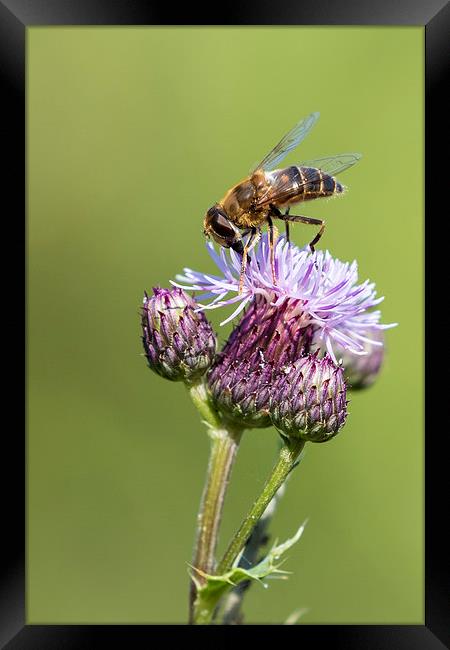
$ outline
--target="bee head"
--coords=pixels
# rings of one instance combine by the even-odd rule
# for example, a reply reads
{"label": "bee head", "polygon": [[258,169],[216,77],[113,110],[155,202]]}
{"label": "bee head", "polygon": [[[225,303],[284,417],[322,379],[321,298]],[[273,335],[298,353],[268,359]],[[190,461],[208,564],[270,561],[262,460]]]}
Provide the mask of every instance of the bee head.
{"label": "bee head", "polygon": [[222,206],[216,204],[210,208],[206,214],[204,221],[204,233],[207,237],[211,236],[218,244],[224,247],[231,248],[237,252],[242,253],[243,248],[241,239],[241,235],[238,229],[229,219]]}

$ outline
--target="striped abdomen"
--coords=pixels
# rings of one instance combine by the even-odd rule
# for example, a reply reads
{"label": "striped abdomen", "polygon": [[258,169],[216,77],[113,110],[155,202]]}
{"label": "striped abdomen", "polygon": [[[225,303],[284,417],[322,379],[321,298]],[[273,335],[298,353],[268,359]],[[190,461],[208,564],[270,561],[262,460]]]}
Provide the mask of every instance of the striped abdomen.
{"label": "striped abdomen", "polygon": [[343,186],[331,176],[323,172],[319,169],[311,167],[304,167],[293,166],[280,170],[276,170],[266,174],[271,186],[269,193],[271,196],[271,202],[281,205],[319,198],[343,192]]}

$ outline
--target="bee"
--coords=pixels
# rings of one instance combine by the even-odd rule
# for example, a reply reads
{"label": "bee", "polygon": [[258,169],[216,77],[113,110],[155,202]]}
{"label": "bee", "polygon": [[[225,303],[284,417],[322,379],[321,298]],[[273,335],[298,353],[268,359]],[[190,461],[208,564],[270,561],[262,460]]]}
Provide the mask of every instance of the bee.
{"label": "bee", "polygon": [[289,223],[298,222],[321,227],[309,245],[312,251],[323,234],[325,227],[325,220],[298,215],[290,215],[289,210],[292,205],[309,200],[341,194],[344,188],[333,176],[354,165],[362,156],[356,153],[343,154],[302,162],[298,165],[281,168],[276,168],[290,152],[297,147],[309,133],[319,118],[319,113],[315,112],[298,122],[264,158],[246,178],[231,188],[219,202],[214,204],[206,213],[203,226],[205,236],[210,236],[221,246],[232,249],[242,256],[239,290],[242,294],[244,278],[249,254],[261,237],[261,225],[268,224],[270,255],[273,282],[276,286],[274,255],[274,246],[276,234],[273,219],[279,219],[285,222],[287,240],[289,240]]}

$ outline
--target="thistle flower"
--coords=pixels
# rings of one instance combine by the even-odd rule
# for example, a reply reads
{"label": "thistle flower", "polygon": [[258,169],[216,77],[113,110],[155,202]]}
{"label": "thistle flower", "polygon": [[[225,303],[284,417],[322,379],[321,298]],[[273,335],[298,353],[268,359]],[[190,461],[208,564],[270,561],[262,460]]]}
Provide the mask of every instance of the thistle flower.
{"label": "thistle flower", "polygon": [[271,421],[280,433],[290,438],[299,438],[313,442],[325,442],[335,436],[344,424],[347,416],[346,388],[342,366],[336,366],[328,354],[319,359],[318,351],[314,354],[303,357],[279,374],[273,386],[271,397]]}
{"label": "thistle flower", "polygon": [[[367,345],[381,345],[378,332],[394,325],[380,325],[380,312],[372,309],[384,299],[376,297],[375,286],[368,281],[358,285],[357,265],[342,262],[333,258],[328,251],[311,252],[308,246],[302,250],[280,236],[274,252],[277,283],[273,282],[268,237],[265,233],[247,268],[242,293],[239,293],[241,258],[232,250],[216,253],[211,243],[206,244],[222,275],[203,274],[186,268],[173,284],[183,289],[201,291],[200,300],[213,299],[201,308],[209,309],[238,304],[233,313],[220,324],[226,324],[244,310],[244,314],[208,373],[208,384],[218,409],[248,427],[265,427],[276,421],[276,426],[290,435],[302,435],[318,441],[333,436],[345,421],[345,388],[341,368],[337,367],[336,351],[358,356],[367,354]],[[277,402],[288,389],[295,392],[295,386],[306,393],[305,400],[294,399],[294,393],[287,394],[286,413]],[[326,352],[325,362],[308,356],[316,349]],[[330,390],[337,390],[342,397],[329,397]],[[294,373],[289,381],[284,374],[287,370]],[[307,375],[303,372],[309,363]]]}
{"label": "thistle flower", "polygon": [[153,288],[154,295],[149,297],[145,292],[142,311],[142,327],[143,333],[142,340],[149,367],[161,376],[173,381],[193,382],[203,375],[210,366],[214,358],[216,350],[216,338],[210,324],[202,312],[198,311],[198,304],[187,294],[179,288],[166,289]]}
{"label": "thistle flower", "polygon": [[365,343],[377,345],[372,333],[395,326],[395,324],[384,325],[379,322],[381,315],[379,310],[372,310],[384,299],[376,296],[375,285],[367,280],[358,285],[357,262],[345,263],[333,258],[329,252],[319,250],[312,253],[308,247],[301,249],[280,236],[275,248],[275,267],[277,283],[273,284],[271,268],[268,235],[265,233],[246,271],[242,293],[238,294],[241,259],[232,249],[227,252],[222,248],[216,253],[211,242],[206,244],[222,275],[203,274],[186,268],[173,284],[184,289],[202,292],[198,299],[213,298],[209,304],[202,305],[202,309],[212,309],[237,303],[236,309],[220,324],[225,324],[237,316],[257,296],[262,296],[271,305],[278,307],[287,299],[298,300],[298,311],[302,313],[302,319],[315,326],[315,342],[326,350],[336,363],[334,348],[338,346],[357,355],[366,355]]}

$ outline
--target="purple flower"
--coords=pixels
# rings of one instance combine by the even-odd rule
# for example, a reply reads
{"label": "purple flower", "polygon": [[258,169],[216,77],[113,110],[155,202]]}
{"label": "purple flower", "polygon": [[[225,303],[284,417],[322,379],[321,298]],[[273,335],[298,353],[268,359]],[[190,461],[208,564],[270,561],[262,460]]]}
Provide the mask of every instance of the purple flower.
{"label": "purple flower", "polygon": [[202,309],[212,309],[228,305],[238,305],[234,310],[221,324],[225,324],[237,316],[256,296],[260,296],[277,308],[287,299],[296,300],[298,314],[304,322],[314,326],[314,342],[325,349],[336,363],[335,351],[343,349],[357,355],[367,355],[366,344],[383,346],[374,333],[396,325],[384,325],[380,323],[381,312],[373,309],[384,299],[376,296],[375,285],[367,280],[358,285],[357,262],[345,263],[333,258],[328,251],[316,251],[312,254],[308,246],[302,249],[280,237],[276,242],[275,253],[276,285],[272,279],[268,236],[266,232],[246,269],[242,294],[238,294],[241,259],[233,250],[221,248],[217,254],[211,242],[207,243],[209,252],[219,268],[219,275],[201,273],[185,268],[183,275],[176,275],[178,282],[172,282],[175,286],[190,290],[200,291],[199,300],[212,299],[208,304],[202,305]]}
{"label": "purple flower", "polygon": [[189,383],[200,378],[210,366],[214,358],[216,349],[216,338],[210,324],[203,314],[198,311],[198,304],[187,294],[179,288],[166,289],[154,288],[154,295],[150,297],[146,294],[143,301],[142,316],[142,340],[148,364],[150,368],[163,377],[173,381],[182,380]]}

